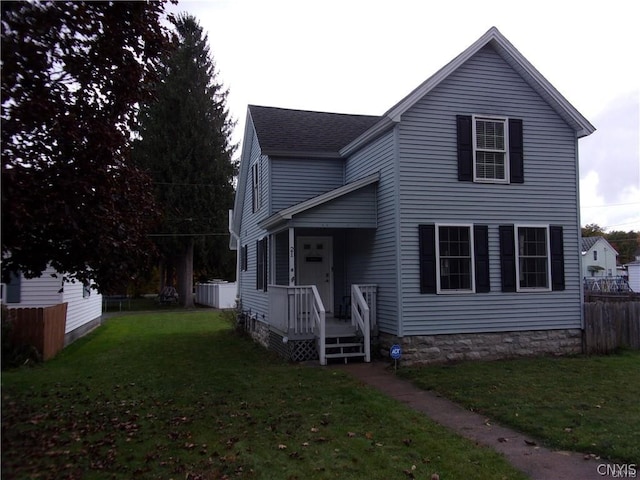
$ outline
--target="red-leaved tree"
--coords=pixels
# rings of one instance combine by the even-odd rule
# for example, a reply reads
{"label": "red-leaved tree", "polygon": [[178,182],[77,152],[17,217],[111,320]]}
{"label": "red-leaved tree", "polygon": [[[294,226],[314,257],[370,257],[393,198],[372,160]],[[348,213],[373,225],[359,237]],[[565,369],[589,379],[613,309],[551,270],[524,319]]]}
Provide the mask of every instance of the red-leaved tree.
{"label": "red-leaved tree", "polygon": [[102,291],[112,290],[126,281],[154,249],[147,236],[157,217],[150,178],[130,162],[131,129],[138,103],[148,100],[158,64],[167,47],[167,33],[161,22],[164,15],[165,0],[132,2],[82,2],[60,1],[2,2],[2,111],[1,120],[2,160],[2,272],[5,279],[12,272],[20,271],[27,277],[39,276],[49,264],[69,278],[84,281],[91,277]]}

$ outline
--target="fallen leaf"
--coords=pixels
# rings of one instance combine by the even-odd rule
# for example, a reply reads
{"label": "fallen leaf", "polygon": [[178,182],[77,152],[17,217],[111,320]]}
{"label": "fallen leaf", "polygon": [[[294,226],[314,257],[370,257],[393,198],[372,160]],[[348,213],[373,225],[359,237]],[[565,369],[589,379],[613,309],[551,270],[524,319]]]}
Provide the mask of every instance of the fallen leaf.
{"label": "fallen leaf", "polygon": [[530,446],[535,446],[538,444],[534,441],[528,440],[525,439],[525,444],[529,445]]}
{"label": "fallen leaf", "polygon": [[357,435],[353,432],[348,432],[347,435],[348,437],[352,438],[356,436]]}
{"label": "fallen leaf", "polygon": [[501,443],[505,443],[509,440],[503,437],[500,437],[496,440],[499,440],[497,441]]}
{"label": "fallen leaf", "polygon": [[287,446],[283,444],[279,444],[278,447],[279,450],[282,450],[287,449]]}
{"label": "fallen leaf", "polygon": [[316,433],[320,430],[319,429],[315,427],[312,427],[311,430],[311,432]]}

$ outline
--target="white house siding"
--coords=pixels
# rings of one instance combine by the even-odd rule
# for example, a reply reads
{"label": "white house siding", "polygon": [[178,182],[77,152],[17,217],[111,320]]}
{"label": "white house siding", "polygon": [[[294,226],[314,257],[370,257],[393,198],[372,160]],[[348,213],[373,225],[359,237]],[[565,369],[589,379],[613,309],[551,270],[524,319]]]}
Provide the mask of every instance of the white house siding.
{"label": "white house siding", "polygon": [[62,302],[68,302],[65,333],[69,333],[88,324],[101,316],[102,312],[102,295],[91,289],[89,297],[83,297],[83,287],[82,283],[76,281],[75,283],[65,282],[64,289],[62,295]]}
{"label": "white house siding", "polygon": [[270,158],[272,192],[271,197],[271,213],[275,213],[281,210],[341,186],[344,184],[344,161],[340,159],[278,159]]}
{"label": "white house siding", "polygon": [[[574,132],[510,66],[490,47],[485,47],[402,116],[399,128],[400,176],[401,276],[403,335],[416,335],[575,328],[581,327],[579,235],[578,219],[576,141]],[[418,254],[418,225],[440,222],[488,224],[491,292],[487,293],[441,295],[420,293]],[[456,115],[491,114],[523,119],[524,134],[524,184],[496,185],[457,181]],[[499,224],[534,223],[563,226],[566,290],[535,293],[501,293],[500,259],[498,231]]]}
{"label": "white house siding", "polygon": [[396,219],[396,201],[397,189],[394,154],[394,130],[390,131],[350,157],[345,166],[345,181],[348,183],[380,171],[380,180],[377,186],[377,228],[373,230],[351,231],[349,238],[350,243],[348,247],[347,266],[348,283],[369,283],[378,285],[377,304],[378,323],[380,330],[392,333],[397,333],[399,316],[397,271],[398,259]]}
{"label": "white house siding", "polygon": [[640,260],[637,260],[629,264],[627,264],[629,280],[628,280],[631,290],[636,293],[640,293]]}
{"label": "white house siding", "polygon": [[[599,239],[582,257],[582,273],[583,277],[598,277],[617,276],[617,271],[616,267],[617,263],[617,256],[615,251],[611,245],[604,239]],[[590,266],[598,266],[602,268],[602,270],[592,272],[588,270]],[[597,252],[597,260],[594,260],[594,251]]]}
{"label": "white house siding", "polygon": [[21,299],[20,303],[7,304],[11,308],[38,307],[45,307],[68,302],[65,333],[68,334],[86,325],[93,323],[98,323],[102,313],[102,296],[92,289],[90,297],[83,298],[83,287],[81,282],[62,282],[63,275],[56,272],[52,267],[48,267],[40,277],[29,279],[21,277]]}
{"label": "white house siding", "polygon": [[62,302],[62,295],[61,291],[62,285],[62,276],[58,274],[57,277],[53,277],[56,273],[53,268],[48,267],[40,277],[28,279],[21,275],[21,289],[20,303],[12,304],[8,304],[9,307],[42,307],[54,305]]}

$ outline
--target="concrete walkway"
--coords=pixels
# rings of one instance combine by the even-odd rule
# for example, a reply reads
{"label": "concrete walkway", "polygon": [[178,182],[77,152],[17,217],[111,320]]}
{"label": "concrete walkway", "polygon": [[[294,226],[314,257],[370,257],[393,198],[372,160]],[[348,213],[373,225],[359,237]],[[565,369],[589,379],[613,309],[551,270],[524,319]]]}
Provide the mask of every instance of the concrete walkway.
{"label": "concrete walkway", "polygon": [[382,362],[337,365],[330,367],[344,370],[362,382],[403,403],[417,411],[424,413],[434,421],[473,441],[502,453],[511,464],[534,480],[584,480],[613,478],[605,470],[607,462],[578,453],[552,450],[540,446],[538,442],[530,437],[491,422],[484,416],[472,412],[432,392],[422,390],[407,381],[396,376],[392,368]]}

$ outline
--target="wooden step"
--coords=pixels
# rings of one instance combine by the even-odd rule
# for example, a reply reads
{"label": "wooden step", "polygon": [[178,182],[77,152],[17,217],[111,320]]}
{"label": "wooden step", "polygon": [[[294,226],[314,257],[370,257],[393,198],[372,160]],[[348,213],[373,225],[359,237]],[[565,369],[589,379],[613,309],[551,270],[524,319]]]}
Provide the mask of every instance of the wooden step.
{"label": "wooden step", "polygon": [[327,353],[324,358],[343,358],[365,356],[365,352],[352,352],[350,353],[330,353],[332,354]]}
{"label": "wooden step", "polygon": [[363,347],[363,346],[362,342],[348,342],[346,343],[326,343],[325,346],[327,348],[346,348],[359,347]]}

